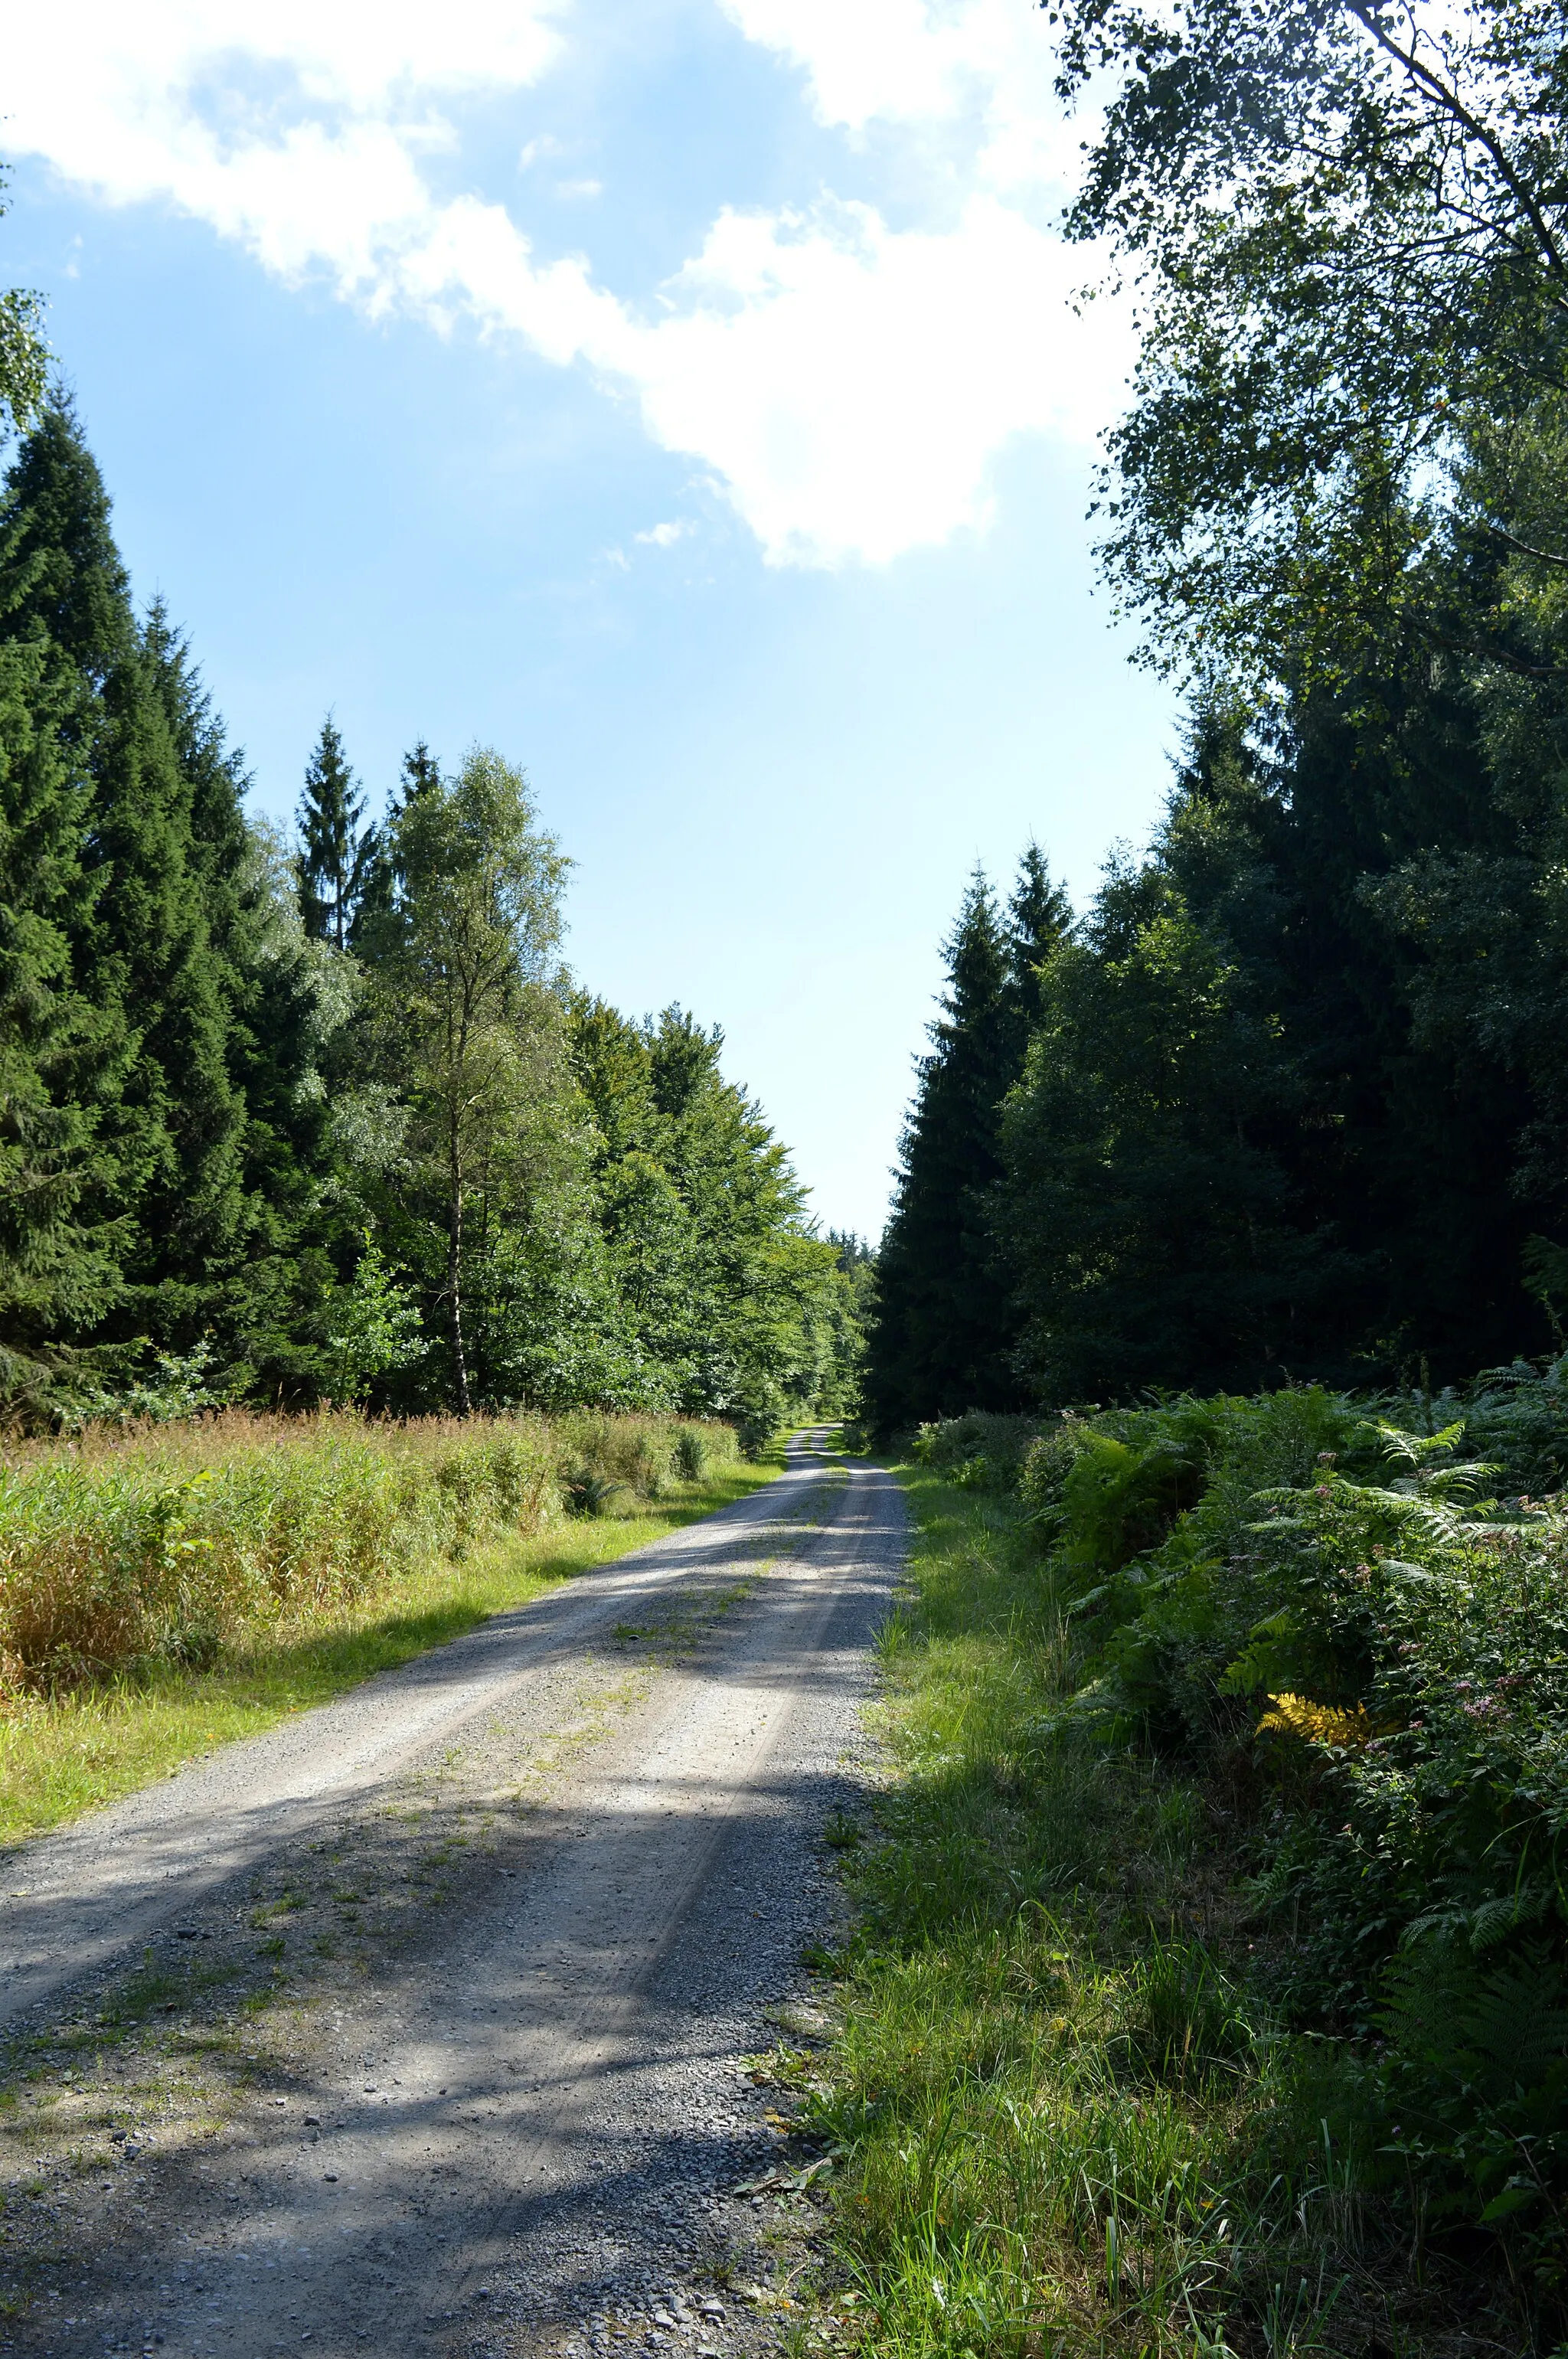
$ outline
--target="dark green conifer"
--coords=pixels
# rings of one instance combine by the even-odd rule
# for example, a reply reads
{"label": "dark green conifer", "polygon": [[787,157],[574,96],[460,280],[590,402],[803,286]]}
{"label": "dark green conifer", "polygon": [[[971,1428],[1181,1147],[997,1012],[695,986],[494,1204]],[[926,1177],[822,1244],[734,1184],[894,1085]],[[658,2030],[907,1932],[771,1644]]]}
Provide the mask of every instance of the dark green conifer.
{"label": "dark green conifer", "polygon": [[323,1184],[330,1171],[327,1102],[314,1077],[320,1015],[310,962],[298,955],[280,909],[278,849],[250,828],[243,808],[248,779],[180,636],[156,601],[145,626],[144,644],[191,801],[191,864],[201,883],[209,937],[223,995],[227,1073],[245,1111],[240,1145],[241,1210],[226,1250],[209,1269],[205,1309],[228,1382],[263,1386],[270,1398],[310,1392],[319,1354],[311,1339],[312,1310],[329,1272],[322,1259]]}
{"label": "dark green conifer", "polygon": [[86,784],[80,859],[92,893],[81,897],[68,935],[74,983],[116,1042],[95,1073],[94,1134],[102,1152],[99,1189],[80,1200],[89,1219],[122,1218],[127,1322],[147,1321],[170,1337],[200,1331],[201,1283],[233,1254],[245,1228],[239,1152],[244,1109],[228,1071],[223,965],[212,942],[194,826],[195,788],[183,775],[158,669],[166,660],[161,621],[145,639],[131,611],[126,577],[109,528],[109,500],[69,404],[50,404],[8,473],[4,507],[4,636],[57,671],[60,743]]}
{"label": "dark green conifer", "polygon": [[354,793],[355,778],[344,757],[342,737],[330,712],[324,720],[319,743],[308,765],[298,814],[303,846],[300,862],[300,906],[308,934],[343,951],[349,947],[354,919],[375,853],[374,841],[360,831],[366,803]]}
{"label": "dark green conifer", "polygon": [[71,940],[90,919],[94,891],[81,859],[90,787],[66,750],[61,727],[74,701],[74,683],[44,644],[0,644],[0,1392],[12,1410],[48,1384],[118,1298],[125,1228],[111,1212],[113,1165],[100,1135],[100,1087],[122,1038],[114,1011],[97,1009],[74,984]]}
{"label": "dark green conifer", "polygon": [[1007,952],[1009,974],[1006,994],[1013,1022],[1007,1054],[1011,1083],[1021,1071],[1029,1034],[1039,1019],[1040,971],[1073,929],[1075,917],[1065,889],[1051,877],[1046,858],[1037,842],[1031,841],[1022,855],[1015,886],[1007,906]]}
{"label": "dark green conifer", "polygon": [[1021,882],[1024,913],[1011,935],[984,875],[976,871],[946,950],[949,979],[939,1018],[931,1027],[933,1051],[920,1061],[915,1101],[904,1133],[893,1212],[878,1260],[877,1315],[868,1351],[866,1395],[873,1422],[885,1432],[929,1418],[1014,1405],[1019,1386],[1010,1361],[1013,1334],[1009,1277],[999,1266],[989,1231],[990,1200],[1002,1173],[998,1136],[1001,1103],[1017,1077],[1022,1051],[1018,943],[1026,925],[1051,920],[1041,864]]}
{"label": "dark green conifer", "polygon": [[415,801],[442,783],[440,769],[422,737],[403,758],[399,785],[391,797],[382,821],[371,823],[361,834],[355,856],[355,888],[349,933],[350,947],[372,959],[393,937],[387,927],[404,880],[400,872],[397,849],[399,818]]}

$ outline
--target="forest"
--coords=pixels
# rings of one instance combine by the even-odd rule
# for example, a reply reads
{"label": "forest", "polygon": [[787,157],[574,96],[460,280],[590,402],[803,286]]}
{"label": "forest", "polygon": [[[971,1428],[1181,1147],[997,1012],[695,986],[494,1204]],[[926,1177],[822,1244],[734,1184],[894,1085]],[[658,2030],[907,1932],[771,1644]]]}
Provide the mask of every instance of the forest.
{"label": "forest", "polygon": [[838,1404],[854,1374],[859,1288],[844,1245],[815,1234],[787,1155],[754,1102],[722,1072],[723,1035],[674,1005],[652,1018],[626,1017],[574,979],[561,958],[562,896],[571,865],[517,766],[481,745],[445,764],[417,744],[374,819],[330,714],[304,774],[295,832],[247,810],[248,775],[164,605],[138,610],[111,530],[109,498],[70,400],[49,388],[26,299],[12,297],[0,358],[19,433],[0,493],[0,1404],[13,1428],[41,1430],[244,1403],[291,1410],[327,1401],[398,1414],[596,1408],[727,1419],[754,1446],[804,1407]]}
{"label": "forest", "polygon": [[1068,230],[1104,252],[1139,305],[1140,357],[1095,498],[1102,573],[1147,662],[1184,691],[1188,717],[1161,821],[1143,851],[1117,850],[1087,908],[1075,912],[1033,845],[1005,903],[976,875],[947,943],[947,988],[918,1078],[880,1267],[867,1409],[880,1432],[964,1410],[1132,1401],[1150,1388],[1443,1383],[1562,1346],[1568,1299],[1568,1093],[1563,1087],[1567,527],[1563,462],[1568,273],[1559,178],[1564,67],[1558,15],[1528,0],[1476,9],[1454,30],[1413,11],[1253,11],[1212,0],[1161,13],[1066,1],[1056,12],[1062,97],[1112,91]]}

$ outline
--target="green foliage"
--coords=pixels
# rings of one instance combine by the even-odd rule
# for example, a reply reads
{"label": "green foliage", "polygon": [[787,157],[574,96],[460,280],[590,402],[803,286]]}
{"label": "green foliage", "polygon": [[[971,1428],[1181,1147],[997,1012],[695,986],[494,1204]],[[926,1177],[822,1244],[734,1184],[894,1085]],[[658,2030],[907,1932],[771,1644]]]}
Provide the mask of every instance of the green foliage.
{"label": "green foliage", "polygon": [[350,1284],[341,1291],[334,1309],[334,1328],[326,1343],[339,1368],[335,1395],[342,1403],[364,1400],[375,1383],[418,1362],[426,1349],[419,1310],[407,1288],[399,1284],[389,1269],[369,1228],[363,1233],[363,1250]]}
{"label": "green foliage", "polygon": [[919,1429],[911,1447],[919,1462],[931,1465],[953,1479],[983,1487],[1014,1488],[1039,1433],[1038,1420],[1022,1415],[972,1410],[962,1417],[927,1423]]}
{"label": "green foliage", "polygon": [[[1018,1492],[1077,1649],[1077,1675],[1048,1722],[1058,1742],[1135,1743],[1248,1799],[1256,1919],[1290,1936],[1272,1954],[1258,2003],[1334,2042],[1336,2079],[1318,2101],[1377,2186],[1417,2171],[1429,2217],[1508,2228],[1517,2260],[1550,2287],[1567,2260],[1560,2227],[1568,2188],[1568,1912],[1563,1899],[1562,1845],[1568,1821],[1568,1523],[1555,1500],[1531,1505],[1527,1488],[1568,1444],[1564,1368],[1557,1362],[1486,1373],[1464,1393],[1356,1398],[1307,1386],[1249,1397],[1225,1395],[1065,1419],[1038,1435],[1024,1461]],[[1140,2053],[1172,2043],[1189,1977],[1194,2024],[1206,2021],[1202,1965],[1161,1960],[1155,1945]],[[936,1429],[923,1454],[963,1475],[970,1435]],[[1195,2053],[1218,2038],[1195,2027]]]}
{"label": "green foliage", "polygon": [[1138,281],[1141,343],[1131,412],[1113,436],[1105,506],[1108,569],[1165,661],[1203,679],[1221,666],[1270,684],[1357,672],[1402,641],[1519,666],[1521,623],[1561,604],[1563,97],[1560,20],[1541,0],[1491,0],[1454,20],[1420,2],[1394,14],[1291,5],[1260,13],[1225,0],[1193,0],[1175,13],[1061,0],[1061,88],[1067,96],[1092,85],[1104,112],[1073,220],[1078,234],[1107,241],[1114,272]]}
{"label": "green foliage", "polygon": [[68,403],[51,400],[13,457],[0,506],[0,1401],[17,1425],[164,1416],[180,1386],[160,1374],[205,1354],[192,1408],[221,1400],[359,1403],[374,1410],[595,1408],[732,1418],[757,1451],[788,1419],[855,1407],[869,1267],[860,1249],[812,1234],[782,1145],[718,1069],[723,1038],[676,1009],[642,1027],[572,994],[557,962],[565,862],[515,766],[480,747],[447,774],[420,743],[374,826],[330,715],[308,768],[298,851],[245,816],[246,779],[179,636],[160,604],[138,620],[111,531],[107,495]]}
{"label": "green foliage", "polygon": [[970,1408],[1002,1410],[1018,1405],[1021,1387],[1011,1358],[1017,1326],[1007,1270],[989,1234],[990,1203],[1001,1175],[1001,1103],[1020,1071],[1031,1022],[1038,1016],[1039,974],[1071,929],[1072,913],[1036,846],[1029,846],[1007,912],[999,911],[985,877],[976,872],[945,950],[948,981],[903,1136],[894,1207],[877,1259],[875,1312],[868,1343],[865,1388],[869,1421],[885,1434]]}
{"label": "green foliage", "polygon": [[390,851],[397,886],[388,905],[363,932],[369,983],[358,1039],[362,1068],[402,1103],[400,1169],[386,1190],[397,1210],[404,1255],[421,1267],[430,1323],[443,1328],[452,1403],[466,1414],[476,1392],[470,1367],[475,1347],[470,1283],[476,1258],[485,1268],[480,1315],[489,1319],[491,1357],[502,1344],[519,1277],[517,1234],[545,1226],[572,1186],[571,1108],[564,1076],[560,999],[550,987],[549,961],[558,940],[564,863],[552,838],[540,831],[525,777],[491,750],[474,749],[454,779],[437,777],[402,805],[391,826]]}
{"label": "green foliage", "polygon": [[149,1372],[122,1382],[117,1388],[89,1383],[78,1385],[61,1421],[70,1431],[95,1425],[114,1425],[125,1429],[184,1421],[223,1405],[221,1396],[209,1387],[215,1353],[205,1341],[189,1353],[156,1353]]}
{"label": "green foliage", "polygon": [[[43,299],[33,291],[13,288],[0,293],[0,412],[20,429],[27,428],[44,401],[49,375],[49,353],[42,334]],[[4,187],[5,175],[0,169],[0,188]],[[0,217],[8,209],[0,204]]]}
{"label": "green foliage", "polygon": [[842,1407],[857,1381],[864,1280],[846,1268],[844,1244],[811,1234],[801,1217],[801,1194],[783,1151],[753,1102],[721,1075],[722,1032],[705,1031],[678,1007],[639,1026],[585,995],[572,1003],[569,1038],[572,1069],[596,1135],[593,1151],[605,1285],[617,1304],[629,1383],[658,1384],[660,1398],[688,1413],[732,1419],[750,1449],[761,1449],[786,1422]]}

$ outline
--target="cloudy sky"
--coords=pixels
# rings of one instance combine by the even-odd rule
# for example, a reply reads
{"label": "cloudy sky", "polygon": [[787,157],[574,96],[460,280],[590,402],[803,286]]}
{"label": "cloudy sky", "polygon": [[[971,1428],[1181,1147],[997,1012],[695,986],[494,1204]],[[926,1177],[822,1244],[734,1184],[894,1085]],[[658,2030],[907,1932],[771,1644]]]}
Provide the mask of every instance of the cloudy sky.
{"label": "cloudy sky", "polygon": [[51,338],[106,474],[138,591],[166,594],[255,770],[257,805],[284,814],[327,707],[376,804],[416,735],[450,757],[478,738],[519,759],[575,862],[570,951],[583,980],[636,1013],[676,999],[726,1029],[728,1071],[759,1093],[829,1224],[879,1230],[900,1112],[939,974],[938,944],[975,861],[1004,878],[1032,833],[1081,897],[1114,838],[1143,832],[1163,791],[1175,719],[1164,693],[1131,669],[1093,585],[1083,511],[1095,432],[1115,414],[1128,355],[1116,310],[1072,302],[1086,266],[1053,233],[1082,132],[1054,107],[1045,19],[1021,0],[270,0],[266,11],[219,0],[87,0],[11,28],[0,105],[0,150],[14,167],[0,276],[49,295]]}

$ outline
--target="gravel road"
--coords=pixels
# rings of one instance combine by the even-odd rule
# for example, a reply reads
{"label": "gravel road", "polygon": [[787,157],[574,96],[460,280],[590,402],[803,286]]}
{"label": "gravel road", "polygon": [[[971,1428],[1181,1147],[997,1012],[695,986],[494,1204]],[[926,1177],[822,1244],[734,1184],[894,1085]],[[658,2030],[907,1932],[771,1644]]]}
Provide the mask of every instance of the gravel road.
{"label": "gravel road", "polygon": [[902,1497],[881,1470],[820,1457],[808,1437],[768,1488],[352,1693],[13,1856],[0,1908],[0,2015],[25,2070],[3,2127],[0,2348],[75,2354],[106,2350],[254,2359],[274,2352],[606,2355],[681,2349],[743,2359],[774,2341],[811,2215],[787,2183],[798,2154],[750,2058],[780,2038],[807,2045],[819,2027],[802,1948],[832,1936],[838,1900],[823,1826],[861,1794],[868,1645],[903,1559]]}

